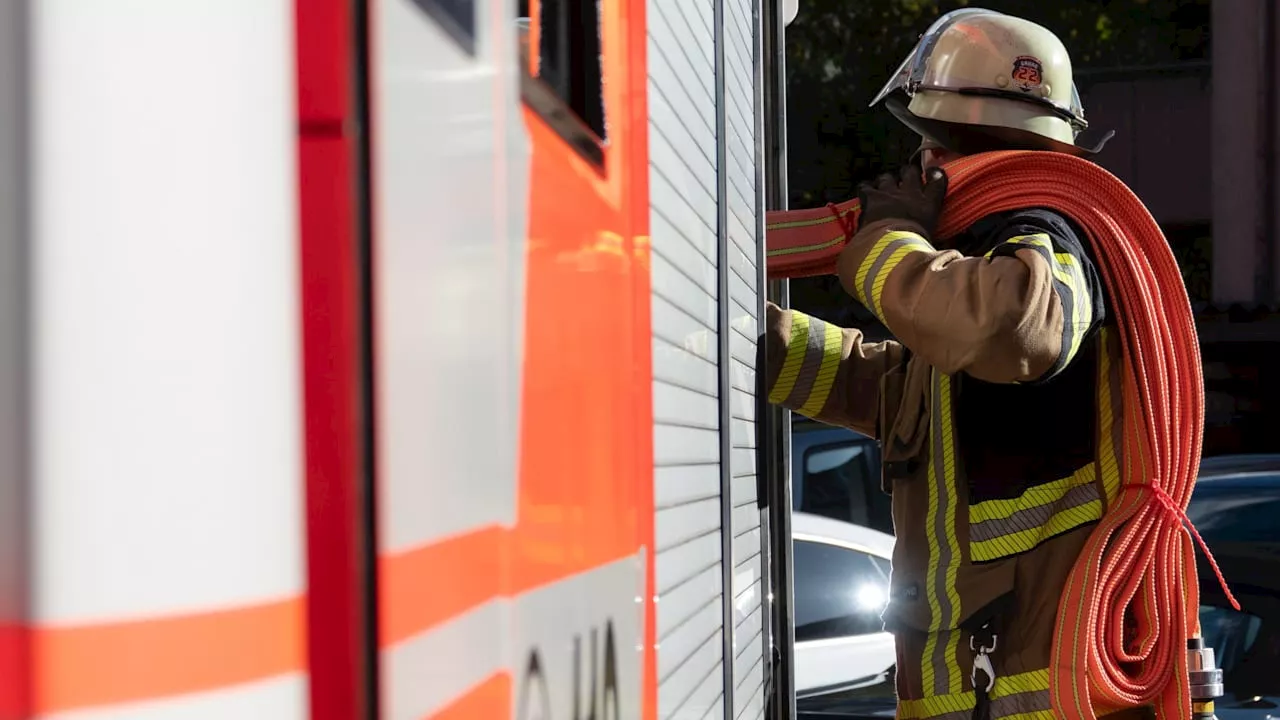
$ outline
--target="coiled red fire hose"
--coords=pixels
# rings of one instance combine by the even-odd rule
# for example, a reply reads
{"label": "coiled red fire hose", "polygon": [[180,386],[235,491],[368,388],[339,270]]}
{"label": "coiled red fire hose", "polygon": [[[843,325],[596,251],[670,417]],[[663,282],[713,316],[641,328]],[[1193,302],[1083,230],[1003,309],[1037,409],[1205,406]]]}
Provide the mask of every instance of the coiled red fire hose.
{"label": "coiled red fire hose", "polygon": [[[1047,207],[1073,218],[1087,233],[1108,291],[1122,342],[1124,462],[1120,495],[1108,508],[1074,566],[1059,605],[1049,686],[1056,716],[1070,720],[1094,720],[1100,713],[1141,705],[1154,704],[1160,719],[1185,720],[1191,716],[1186,646],[1188,638],[1199,635],[1199,600],[1192,535],[1199,542],[1233,606],[1239,607],[1207,549],[1185,515],[1199,465],[1204,423],[1204,390],[1199,348],[1192,312],[1179,269],[1162,232],[1140,200],[1119,179],[1087,160],[1051,152],[1006,151],[967,156],[945,166],[951,182],[937,236],[945,241],[990,213],[1030,207]],[[772,280],[834,273],[838,254],[857,226],[858,202],[854,200],[825,208],[768,213],[767,273]],[[1125,642],[1126,614],[1136,630],[1136,643]]]}

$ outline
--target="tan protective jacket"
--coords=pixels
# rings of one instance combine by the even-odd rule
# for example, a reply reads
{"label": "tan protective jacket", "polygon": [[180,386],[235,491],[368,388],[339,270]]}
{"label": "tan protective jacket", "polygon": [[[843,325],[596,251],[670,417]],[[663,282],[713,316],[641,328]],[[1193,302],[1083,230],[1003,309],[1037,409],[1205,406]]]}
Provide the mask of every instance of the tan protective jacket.
{"label": "tan protective jacket", "polygon": [[[898,718],[970,718],[977,704],[986,717],[1051,718],[1047,670],[1056,631],[1057,605],[1070,568],[1119,483],[1120,351],[1115,333],[1105,330],[1106,299],[1082,234],[1060,214],[1034,209],[984,218],[947,250],[935,249],[919,227],[900,221],[882,221],[860,229],[839,259],[841,284],[887,326],[899,341],[864,343],[862,333],[770,304],[766,310],[766,383],[770,401],[822,422],[849,427],[882,441],[886,489],[892,492],[896,540],[886,627],[897,636]],[[983,669],[974,688],[974,663]]]}

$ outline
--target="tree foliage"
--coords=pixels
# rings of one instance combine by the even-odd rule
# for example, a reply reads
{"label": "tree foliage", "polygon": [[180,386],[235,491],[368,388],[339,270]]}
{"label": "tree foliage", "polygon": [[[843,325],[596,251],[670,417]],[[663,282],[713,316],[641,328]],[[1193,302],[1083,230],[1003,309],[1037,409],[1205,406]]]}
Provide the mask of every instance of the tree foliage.
{"label": "tree foliage", "polygon": [[[867,109],[867,104],[911,50],[920,34],[940,15],[971,4],[965,0],[801,0],[800,13],[787,31],[788,135],[790,199],[795,207],[848,198],[857,182],[900,164],[916,145],[917,140],[882,109]],[[1078,0],[985,0],[980,6],[1022,17],[1045,26],[1064,40],[1077,69],[1160,64],[1208,57],[1209,0],[1117,0],[1082,2]]]}
{"label": "tree foliage", "polygon": [[[800,13],[787,31],[787,122],[789,199],[792,207],[811,207],[853,197],[858,183],[900,166],[918,145],[918,139],[883,109],[866,106],[912,49],[918,37],[939,15],[961,7],[978,6],[1026,18],[1055,32],[1067,46],[1078,75],[1091,69],[1153,65],[1209,59],[1209,0],[985,0],[973,4],[964,0],[800,0]],[[794,303],[801,308],[808,302],[831,306],[830,297],[843,295],[829,279],[793,282]],[[862,312],[842,307],[824,314],[828,316]]]}

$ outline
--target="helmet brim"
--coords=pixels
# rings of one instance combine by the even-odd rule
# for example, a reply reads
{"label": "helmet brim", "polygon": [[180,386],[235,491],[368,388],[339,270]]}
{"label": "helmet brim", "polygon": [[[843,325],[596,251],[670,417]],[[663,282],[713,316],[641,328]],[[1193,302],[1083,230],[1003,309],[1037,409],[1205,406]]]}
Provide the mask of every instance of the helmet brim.
{"label": "helmet brim", "polygon": [[912,113],[900,97],[889,97],[884,99],[885,106],[898,120],[918,134],[953,152],[964,155],[1001,150],[1041,150],[1057,152],[1088,159],[1094,158],[1114,135],[1115,131],[1109,131],[1092,147],[1066,143],[1023,129],[950,122],[921,117]]}

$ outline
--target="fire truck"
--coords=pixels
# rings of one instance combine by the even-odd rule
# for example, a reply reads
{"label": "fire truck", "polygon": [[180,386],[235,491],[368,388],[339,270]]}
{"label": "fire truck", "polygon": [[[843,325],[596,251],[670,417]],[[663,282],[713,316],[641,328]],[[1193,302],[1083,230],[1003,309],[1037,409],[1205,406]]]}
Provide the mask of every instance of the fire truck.
{"label": "fire truck", "polygon": [[788,417],[765,406],[757,389],[757,323],[766,297],[786,303],[786,285],[764,279],[764,215],[785,198],[783,28],[797,8],[773,0],[0,0],[0,668],[0,719],[135,720],[792,719]]}

